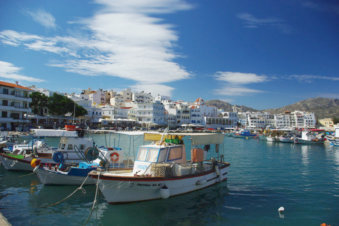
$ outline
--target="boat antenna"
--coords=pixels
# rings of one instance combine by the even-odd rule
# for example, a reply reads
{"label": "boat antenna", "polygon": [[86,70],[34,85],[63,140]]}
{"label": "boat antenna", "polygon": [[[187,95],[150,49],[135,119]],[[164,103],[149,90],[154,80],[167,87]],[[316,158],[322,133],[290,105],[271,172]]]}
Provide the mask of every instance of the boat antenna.
{"label": "boat antenna", "polygon": [[164,131],[161,138],[160,143],[160,145],[163,141],[164,137],[164,135],[168,133],[169,129],[169,127],[167,127]]}

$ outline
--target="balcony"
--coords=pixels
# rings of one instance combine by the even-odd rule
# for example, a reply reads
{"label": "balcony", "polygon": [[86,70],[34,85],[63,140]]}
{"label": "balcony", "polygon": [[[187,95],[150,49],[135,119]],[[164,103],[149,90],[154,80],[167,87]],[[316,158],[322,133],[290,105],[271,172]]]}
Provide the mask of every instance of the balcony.
{"label": "balcony", "polygon": [[25,112],[30,113],[32,112],[31,108],[25,108],[21,106],[17,106],[5,105],[1,105],[0,103],[0,106],[1,110],[10,111],[21,112]]}
{"label": "balcony", "polygon": [[15,119],[8,117],[4,118],[6,117],[0,117],[0,123],[28,123],[31,121],[27,119]]}
{"label": "balcony", "polygon": [[0,92],[0,98],[3,99],[13,100],[24,101],[30,102],[33,100],[29,97],[26,97],[22,95],[14,94]]}

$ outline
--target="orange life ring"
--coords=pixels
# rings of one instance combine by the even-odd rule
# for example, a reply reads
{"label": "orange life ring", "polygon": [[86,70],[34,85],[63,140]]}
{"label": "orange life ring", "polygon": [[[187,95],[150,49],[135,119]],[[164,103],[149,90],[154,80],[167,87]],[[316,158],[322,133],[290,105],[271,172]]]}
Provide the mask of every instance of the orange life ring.
{"label": "orange life ring", "polygon": [[110,154],[111,161],[114,162],[118,162],[119,160],[119,154],[116,152],[112,152],[114,153]]}

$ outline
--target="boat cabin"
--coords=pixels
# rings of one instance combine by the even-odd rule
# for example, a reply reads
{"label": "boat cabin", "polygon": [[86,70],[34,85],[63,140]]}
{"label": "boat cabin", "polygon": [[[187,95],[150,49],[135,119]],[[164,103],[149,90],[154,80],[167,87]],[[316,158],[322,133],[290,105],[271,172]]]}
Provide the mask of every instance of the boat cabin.
{"label": "boat cabin", "polygon": [[134,162],[133,174],[144,174],[150,170],[151,165],[159,164],[164,163],[162,164],[182,163],[186,163],[186,154],[184,145],[169,145],[167,144],[163,145],[159,145],[154,144],[150,145],[145,145],[140,147],[137,156],[135,163]]}
{"label": "boat cabin", "polygon": [[58,151],[71,151],[75,149],[76,148],[81,151],[83,152],[88,148],[93,147],[94,143],[92,139],[91,138],[87,138],[69,137],[62,137],[59,144]]}

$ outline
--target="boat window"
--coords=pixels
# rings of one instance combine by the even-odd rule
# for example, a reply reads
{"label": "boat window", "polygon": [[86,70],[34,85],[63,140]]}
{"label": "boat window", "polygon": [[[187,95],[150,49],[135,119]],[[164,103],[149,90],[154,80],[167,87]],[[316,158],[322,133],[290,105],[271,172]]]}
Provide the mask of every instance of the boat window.
{"label": "boat window", "polygon": [[61,148],[62,150],[65,149],[65,144],[62,144]]}
{"label": "boat window", "polygon": [[169,154],[168,160],[170,161],[177,160],[182,158],[182,148],[180,147],[174,147],[176,148],[171,148]]}
{"label": "boat window", "polygon": [[147,153],[147,149],[146,148],[143,148],[139,149],[137,160],[140,161],[145,161]]}
{"label": "boat window", "polygon": [[167,150],[168,150],[166,147],[165,149],[161,149],[160,152],[158,160],[158,162],[165,162],[167,154]]}
{"label": "boat window", "polygon": [[73,149],[73,145],[71,144],[69,144],[67,148],[67,150],[72,150]]}
{"label": "boat window", "polygon": [[85,149],[85,145],[84,144],[80,144],[80,150],[84,150]]}
{"label": "boat window", "polygon": [[147,160],[149,162],[156,162],[158,157],[158,153],[159,153],[158,149],[150,149],[148,153]]}

